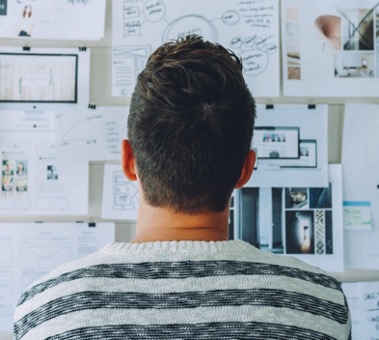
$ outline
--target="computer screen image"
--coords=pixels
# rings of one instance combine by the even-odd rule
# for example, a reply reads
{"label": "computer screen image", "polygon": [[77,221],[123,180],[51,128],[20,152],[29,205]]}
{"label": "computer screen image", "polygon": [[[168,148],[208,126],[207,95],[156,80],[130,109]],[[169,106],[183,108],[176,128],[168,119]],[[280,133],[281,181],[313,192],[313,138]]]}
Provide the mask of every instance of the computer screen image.
{"label": "computer screen image", "polygon": [[300,140],[300,155],[299,159],[291,160],[284,160],[279,167],[284,168],[317,168],[317,140]]}
{"label": "computer screen image", "polygon": [[77,103],[78,81],[78,55],[74,54],[20,53],[4,53],[0,52],[0,101],[18,103],[27,102],[44,103],[42,102],[57,103]]}
{"label": "computer screen image", "polygon": [[299,127],[254,127],[253,147],[257,150],[257,159],[297,159],[300,157],[299,142]]}

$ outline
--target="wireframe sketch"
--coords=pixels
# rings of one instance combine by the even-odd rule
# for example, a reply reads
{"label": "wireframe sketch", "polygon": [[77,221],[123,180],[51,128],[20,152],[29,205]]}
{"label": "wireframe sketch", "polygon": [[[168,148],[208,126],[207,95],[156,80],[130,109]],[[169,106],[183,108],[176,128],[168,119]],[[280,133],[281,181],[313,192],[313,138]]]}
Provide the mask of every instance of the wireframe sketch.
{"label": "wireframe sketch", "polygon": [[121,96],[125,96],[130,95],[134,87],[135,81],[138,75],[142,70],[146,62],[148,57],[151,53],[151,46],[147,45],[143,45],[139,46],[117,46],[113,48],[113,65],[112,69],[114,85],[118,90],[117,95]]}
{"label": "wireframe sketch", "polygon": [[164,42],[171,41],[190,34],[199,35],[212,42],[218,42],[231,49],[240,56],[244,66],[244,74],[248,83],[253,82],[255,77],[266,73],[273,76],[260,80],[259,92],[269,81],[272,85],[265,89],[270,91],[277,86],[271,81],[279,71],[278,56],[278,10],[276,1],[268,0],[261,0],[257,2],[233,0],[225,2],[210,0],[204,1],[200,0],[184,1],[178,6],[176,0],[158,0],[124,1],[113,1],[113,43],[114,47],[113,64],[113,95],[121,96],[130,94],[134,87],[136,77],[133,73],[135,68],[146,62],[146,56],[129,58],[129,62],[118,56],[120,49],[125,49],[130,46],[134,49],[147,46],[151,52]]}
{"label": "wireframe sketch", "polygon": [[0,270],[3,270],[7,268],[12,268],[13,264],[13,260],[12,247],[10,246],[2,245],[0,248]]}
{"label": "wireframe sketch", "polygon": [[135,210],[138,204],[138,190],[135,183],[127,180],[124,175],[121,171],[113,172],[113,206],[114,210]]}
{"label": "wireframe sketch", "polygon": [[70,246],[60,246],[56,247],[52,246],[42,246],[42,245],[38,247],[34,246],[29,247],[25,245],[21,247],[21,268],[29,268],[33,267],[34,270],[39,270],[44,271],[53,269],[61,264],[69,261],[71,257],[70,250]]}
{"label": "wireframe sketch", "polygon": [[[0,299],[3,298],[7,298],[13,295],[14,292],[13,283],[14,278],[10,275],[11,274],[6,272],[4,273],[0,273]],[[0,313],[3,315],[7,312],[3,309]],[[7,307],[2,305],[2,306],[1,310],[4,307]]]}

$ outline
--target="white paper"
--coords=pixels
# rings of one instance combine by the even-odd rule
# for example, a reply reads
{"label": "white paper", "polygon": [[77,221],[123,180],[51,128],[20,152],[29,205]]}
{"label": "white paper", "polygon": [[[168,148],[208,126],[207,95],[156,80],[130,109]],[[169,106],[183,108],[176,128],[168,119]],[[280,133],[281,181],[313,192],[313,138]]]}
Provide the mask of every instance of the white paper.
{"label": "white paper", "polygon": [[[328,121],[326,105],[317,105],[314,109],[310,109],[305,105],[275,105],[271,110],[262,105],[257,105],[257,116],[252,146],[257,152],[258,157],[255,169],[251,178],[246,185],[250,187],[280,187],[284,186],[299,187],[326,187],[328,183],[327,150],[327,127]],[[269,158],[270,153],[274,154],[274,158]],[[295,133],[298,130],[298,138]],[[262,146],[263,152],[259,151]]]}
{"label": "white paper", "polygon": [[379,89],[379,47],[376,35],[379,25],[377,18],[379,11],[377,0],[339,0],[335,1],[323,0],[314,1],[292,0],[283,0],[281,8],[281,28],[283,48],[283,91],[285,96],[350,97],[354,96],[358,97],[377,96]]}
{"label": "white paper", "polygon": [[58,161],[56,157],[55,138],[54,111],[0,111],[0,153],[1,175],[0,206],[0,215],[86,215],[88,210],[89,162],[66,162]]}
{"label": "white paper", "polygon": [[3,110],[28,109],[56,109],[58,103],[61,108],[65,107],[72,109],[79,107],[87,107],[89,103],[90,55],[90,49],[82,50],[71,48],[38,48],[32,47],[29,51],[13,47],[0,47],[0,98]]}
{"label": "white paper", "polygon": [[342,162],[344,169],[344,201],[349,201],[370,202],[372,223],[372,229],[368,230],[345,230],[345,260],[347,268],[379,269],[379,249],[378,245],[379,235],[379,191],[378,187],[379,183],[379,155],[377,147],[377,139],[379,128],[379,105],[371,105],[347,104],[345,109],[342,156]]}
{"label": "white paper", "polygon": [[97,251],[106,244],[115,241],[115,228],[114,223],[0,223],[0,230],[0,331],[12,331],[14,309],[23,290],[33,282],[42,277],[61,264],[75,260]]}
{"label": "white paper", "polygon": [[189,34],[197,34],[212,42],[218,42],[232,50],[241,57],[244,65],[244,76],[251,90],[255,96],[279,96],[280,89],[279,84],[279,0],[242,1],[196,0],[189,1],[183,0],[148,0],[143,2],[132,1],[112,0],[112,24],[113,54],[112,58],[113,96],[129,96],[134,89],[136,78],[138,74],[143,68],[149,55],[164,42]]}
{"label": "white paper", "polygon": [[0,37],[9,38],[14,38],[19,37],[23,39],[29,39],[33,38],[44,39],[89,40],[97,40],[103,37],[104,33],[106,0],[36,0],[30,1],[22,0],[0,1]]}
{"label": "white paper", "polygon": [[[240,230],[237,234],[239,238],[252,243],[251,236],[256,235],[258,244],[261,249],[279,254],[294,256],[310,264],[328,271],[339,272],[344,270],[343,252],[342,183],[341,164],[329,165],[329,185],[324,188],[300,187],[260,187],[259,189],[243,188],[237,204],[237,209],[252,209],[256,211],[246,220],[243,216],[248,216],[243,213],[239,220]],[[253,206],[242,205],[242,199],[247,199]],[[249,194],[243,194],[245,189]]]}
{"label": "white paper", "polygon": [[342,288],[346,296],[352,320],[352,340],[356,340],[379,339],[379,282],[358,282],[352,283],[342,283]]}
{"label": "white paper", "polygon": [[120,107],[112,106],[107,107],[96,107],[96,109],[70,110],[61,111],[56,114],[56,135],[57,155],[60,160],[71,161],[81,161],[120,160],[120,148],[122,139],[126,137],[127,125],[127,119],[129,108],[125,106]]}
{"label": "white paper", "polygon": [[136,220],[138,215],[139,197],[137,182],[128,180],[122,171],[120,164],[105,164],[104,173],[102,211],[101,216],[103,218],[123,220]]}

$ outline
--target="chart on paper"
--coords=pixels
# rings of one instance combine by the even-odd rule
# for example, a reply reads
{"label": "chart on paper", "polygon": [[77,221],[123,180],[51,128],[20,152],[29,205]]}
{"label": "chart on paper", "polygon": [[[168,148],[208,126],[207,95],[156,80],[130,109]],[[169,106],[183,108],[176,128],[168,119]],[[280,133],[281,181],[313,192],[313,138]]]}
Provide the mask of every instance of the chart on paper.
{"label": "chart on paper", "polygon": [[133,91],[137,75],[143,68],[149,55],[164,42],[176,39],[189,34],[194,34],[202,36],[207,40],[220,43],[233,51],[241,58],[244,68],[244,76],[249,87],[256,96],[279,96],[279,34],[278,17],[279,5],[277,0],[244,1],[236,0],[229,1],[209,0],[205,1],[199,0],[186,1],[182,0],[162,0],[128,1],[117,0],[112,2],[113,13],[112,17],[113,43],[112,60],[113,96],[129,96]]}

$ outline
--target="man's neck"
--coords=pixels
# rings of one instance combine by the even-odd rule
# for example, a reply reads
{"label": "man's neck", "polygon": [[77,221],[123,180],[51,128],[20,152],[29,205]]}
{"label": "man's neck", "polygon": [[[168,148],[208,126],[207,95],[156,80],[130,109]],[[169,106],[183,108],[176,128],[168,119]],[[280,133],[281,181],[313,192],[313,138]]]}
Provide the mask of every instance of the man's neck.
{"label": "man's neck", "polygon": [[132,242],[135,243],[159,241],[178,241],[182,240],[201,241],[220,241],[228,239],[228,222],[229,212],[227,208],[222,212],[208,212],[196,214],[189,214],[179,213],[167,208],[158,208],[149,206],[145,202],[141,202],[139,212],[136,228],[136,235]]}

